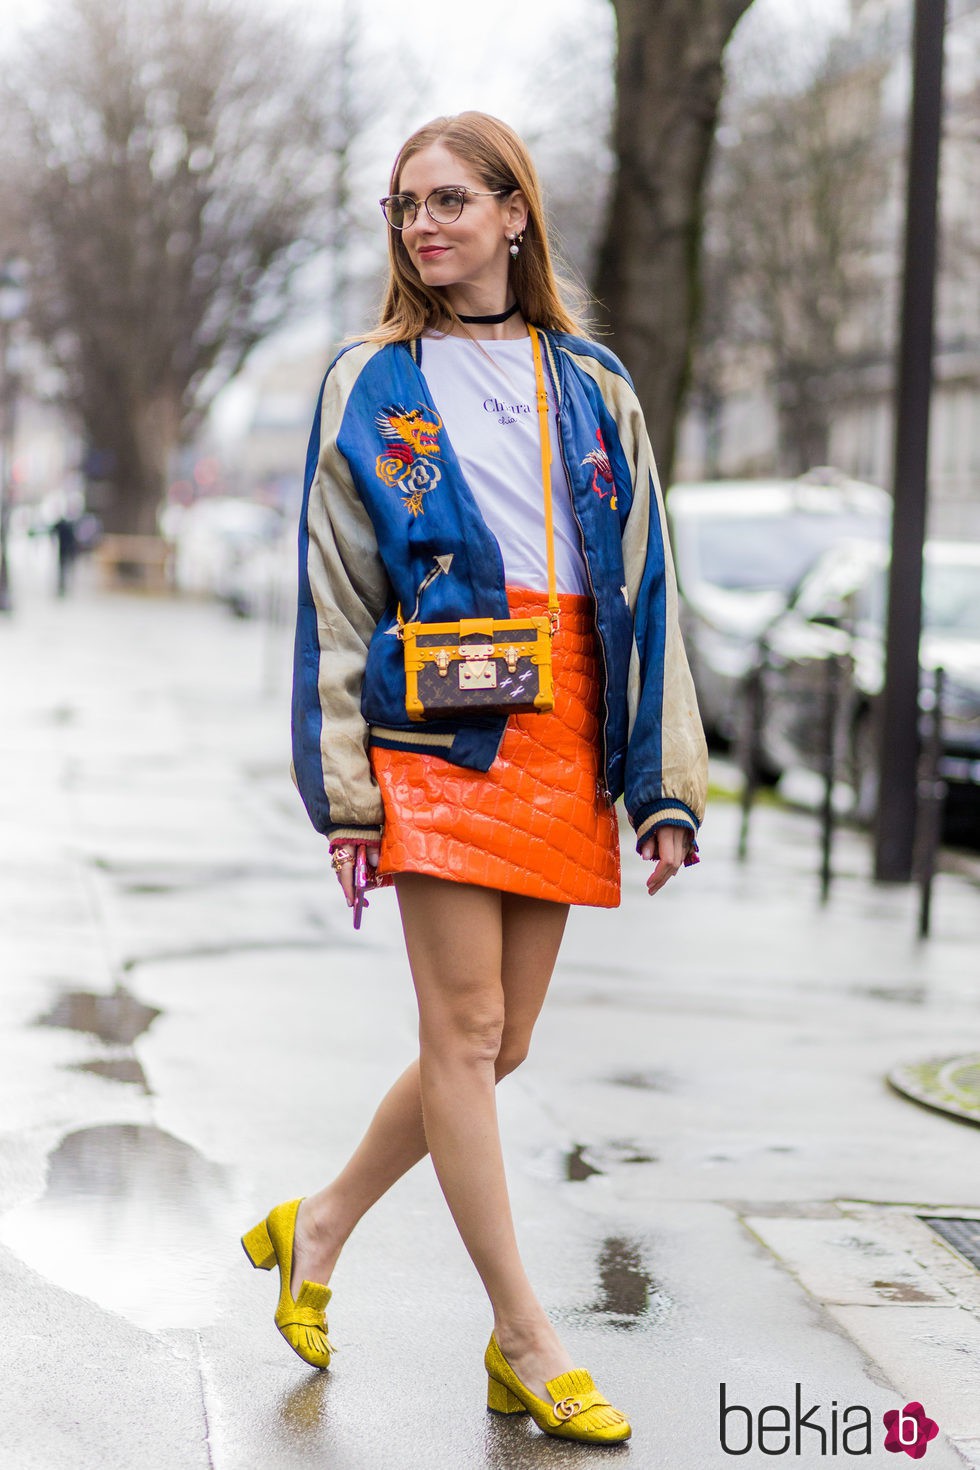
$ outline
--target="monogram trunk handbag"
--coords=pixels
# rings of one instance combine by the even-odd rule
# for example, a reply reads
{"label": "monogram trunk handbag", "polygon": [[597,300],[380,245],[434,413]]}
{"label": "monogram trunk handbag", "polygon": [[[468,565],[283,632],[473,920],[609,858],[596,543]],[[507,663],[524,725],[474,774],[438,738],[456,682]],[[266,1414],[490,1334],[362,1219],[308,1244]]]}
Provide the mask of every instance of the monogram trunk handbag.
{"label": "monogram trunk handbag", "polygon": [[544,497],[548,580],[548,615],[513,619],[476,618],[447,623],[402,622],[399,609],[399,634],[404,646],[407,714],[414,721],[459,717],[476,714],[546,713],[554,708],[551,640],[559,625],[559,607],[556,586],[551,486],[551,445],[548,424],[548,407],[538,332],[529,324],[534,364],[541,449],[541,473]]}

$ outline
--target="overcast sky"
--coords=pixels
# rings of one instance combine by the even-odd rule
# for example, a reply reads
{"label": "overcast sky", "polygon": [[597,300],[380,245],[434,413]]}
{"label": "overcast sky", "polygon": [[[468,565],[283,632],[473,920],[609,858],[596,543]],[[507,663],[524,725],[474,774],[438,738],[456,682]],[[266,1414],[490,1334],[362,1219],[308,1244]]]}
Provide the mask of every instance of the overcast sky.
{"label": "overcast sky", "polygon": [[[609,86],[614,43],[613,9],[610,0],[489,0],[478,5],[469,0],[324,0],[315,8],[305,0],[261,0],[263,15],[296,15],[302,23],[330,28],[349,4],[364,26],[366,49],[390,57],[397,77],[399,61],[405,61],[406,105],[399,122],[402,136],[434,116],[474,107],[501,116],[531,137],[538,119],[546,129],[549,119],[542,112],[544,77],[556,47],[571,46],[595,69],[596,85],[604,93]],[[774,21],[799,33],[801,45],[810,50],[814,32],[846,14],[848,0],[755,0],[740,28],[763,27]],[[0,0],[0,58],[16,41],[18,33],[57,8],[57,0]],[[380,193],[387,181],[388,154],[376,160]],[[237,0],[243,7],[259,0]]]}
{"label": "overcast sky", "polygon": [[[474,107],[504,117],[520,129],[527,126],[535,111],[535,80],[546,70],[556,46],[573,45],[595,64],[598,86],[607,86],[614,43],[613,9],[610,0],[491,0],[478,4],[470,0],[322,0],[316,8],[302,0],[239,0],[242,6],[261,3],[263,15],[295,15],[302,24],[330,27],[347,6],[353,9],[364,27],[367,47],[406,61],[408,100],[407,131],[434,116]],[[738,29],[761,28],[775,21],[798,32],[802,46],[810,48],[813,32],[844,18],[849,0],[755,0]],[[0,0],[0,56],[15,42],[18,33],[56,8],[57,0]]]}
{"label": "overcast sky", "polygon": [[[612,33],[612,7],[608,0],[488,0],[480,5],[462,0],[358,0],[356,11],[364,19],[375,44],[388,45],[427,59],[430,75],[427,116],[471,106],[498,111],[511,110],[556,41],[571,33],[594,32],[597,68],[606,65]],[[811,12],[823,18],[846,12],[846,0],[756,0],[744,23],[759,24],[772,14],[787,18]],[[51,0],[0,0],[0,51],[24,25],[30,25],[51,9]],[[345,0],[326,0],[316,11],[300,0],[275,0],[274,5],[263,4],[264,13],[294,11],[306,18],[318,14],[329,18],[340,13]]]}

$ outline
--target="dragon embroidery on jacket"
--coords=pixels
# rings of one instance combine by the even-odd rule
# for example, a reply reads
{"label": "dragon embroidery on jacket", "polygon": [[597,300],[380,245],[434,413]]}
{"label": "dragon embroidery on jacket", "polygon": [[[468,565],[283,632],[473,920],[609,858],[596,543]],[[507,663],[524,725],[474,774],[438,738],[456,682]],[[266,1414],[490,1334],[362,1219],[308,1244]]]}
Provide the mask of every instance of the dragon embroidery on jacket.
{"label": "dragon embroidery on jacket", "polygon": [[[601,431],[597,427],[595,435],[599,448],[588,453],[581,462],[583,466],[590,463],[593,467],[592,488],[602,501],[611,496],[610,508],[616,510],[617,504],[612,469]],[[603,489],[600,483],[600,479],[609,488]]]}
{"label": "dragon embroidery on jacket", "polygon": [[438,434],[442,427],[441,417],[433,411],[418,407],[407,409],[399,405],[388,405],[377,413],[376,422],[380,434],[387,443],[385,452],[376,459],[376,474],[386,485],[399,490],[405,507],[413,517],[424,513],[423,497],[436,487],[441,478],[441,470],[431,457],[439,455]]}

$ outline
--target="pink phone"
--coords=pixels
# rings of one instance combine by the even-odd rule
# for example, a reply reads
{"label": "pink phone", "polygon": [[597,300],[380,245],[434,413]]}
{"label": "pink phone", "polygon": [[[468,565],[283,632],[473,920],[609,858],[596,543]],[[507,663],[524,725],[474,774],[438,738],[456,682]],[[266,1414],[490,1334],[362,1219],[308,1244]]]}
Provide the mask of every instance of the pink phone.
{"label": "pink phone", "polygon": [[366,850],[366,844],[358,844],[356,848],[354,875],[354,890],[353,923],[355,930],[360,929],[363,910],[369,906],[366,896],[367,887],[372,886],[372,880],[368,873]]}

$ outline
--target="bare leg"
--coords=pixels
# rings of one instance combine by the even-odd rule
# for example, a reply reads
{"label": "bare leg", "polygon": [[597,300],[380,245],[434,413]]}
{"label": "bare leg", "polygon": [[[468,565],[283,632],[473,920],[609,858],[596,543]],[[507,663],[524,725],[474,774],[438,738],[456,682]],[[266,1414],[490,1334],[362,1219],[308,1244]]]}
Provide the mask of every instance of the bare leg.
{"label": "bare leg", "polygon": [[[534,1026],[543,1004],[564,932],[569,906],[541,902],[512,895],[503,895],[503,945],[502,976],[506,999],[504,1035],[497,1063],[503,1060],[508,1071],[525,1058]],[[515,1309],[507,1310],[494,1299],[494,1330],[498,1343],[520,1379],[540,1397],[546,1397],[545,1382],[575,1365],[533,1293]]]}
{"label": "bare leg", "polygon": [[505,1014],[503,975],[505,963],[514,979],[526,967],[539,973],[548,955],[553,965],[568,908],[532,900],[506,900],[498,893],[418,875],[404,875],[396,884],[420,1014],[420,1083],[426,1135],[436,1173],[458,1229],[492,1302],[498,1341],[521,1379],[541,1397],[547,1380],[575,1366],[545,1316],[526,1275],[516,1241],[500,1145],[495,1100],[495,1064],[503,1043]]}
{"label": "bare leg", "polygon": [[[327,1283],[344,1243],[360,1218],[387,1189],[427,1152],[419,1078],[419,1062],[415,1060],[397,1080],[380,1105],[363,1140],[340,1175],[328,1186],[303,1201],[297,1221],[292,1289],[295,1296],[303,1277]],[[438,930],[456,928],[455,918],[448,924],[443,891],[477,895],[476,908],[493,915],[489,948],[501,958],[488,972],[503,995],[504,1015],[502,1037],[492,1070],[497,1081],[522,1062],[549,984],[567,916],[567,906],[426,880],[439,885],[435,897]],[[544,1381],[571,1365],[525,1279],[521,1310],[494,1318],[498,1341],[517,1372],[529,1386],[542,1393]],[[468,966],[477,947],[475,935],[470,934],[459,958]],[[516,1259],[516,1244],[510,1224],[511,1246]],[[511,1217],[504,1184],[507,1221]],[[539,1372],[537,1358],[544,1360]]]}

